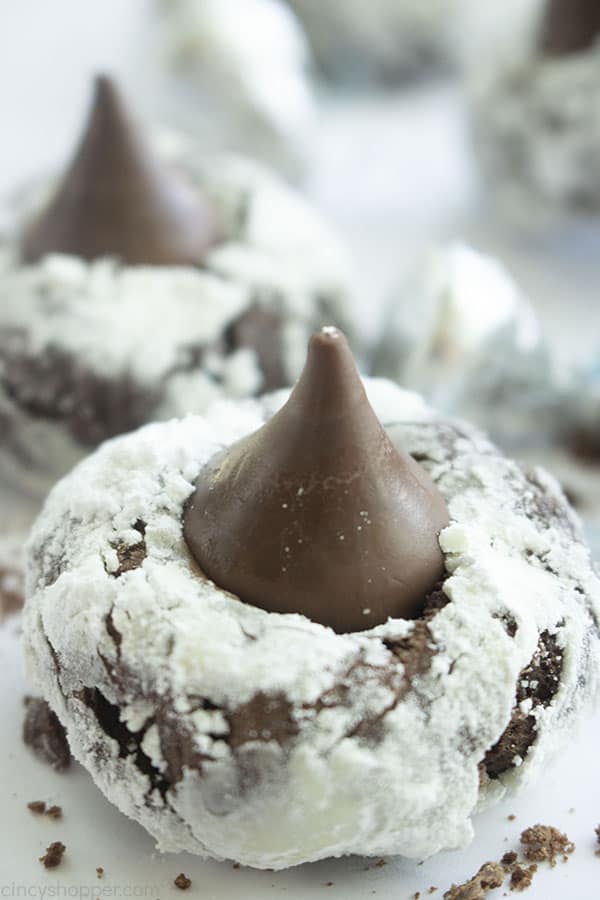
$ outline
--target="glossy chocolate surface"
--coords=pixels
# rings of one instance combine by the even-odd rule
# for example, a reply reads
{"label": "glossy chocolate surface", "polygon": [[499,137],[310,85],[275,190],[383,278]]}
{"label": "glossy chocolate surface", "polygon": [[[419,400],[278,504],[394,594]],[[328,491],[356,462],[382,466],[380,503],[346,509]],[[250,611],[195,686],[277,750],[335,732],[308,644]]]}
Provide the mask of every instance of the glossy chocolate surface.
{"label": "glossy chocolate surface", "polygon": [[208,249],[218,240],[216,224],[209,202],[176,172],[156,157],[148,142],[130,117],[114,84],[105,76],[97,77],[91,112],[78,149],[50,204],[26,230],[20,243],[23,260],[32,262],[51,252],[71,254],[90,260],[106,256],[115,257],[128,264],[167,265],[199,265]]}
{"label": "glossy chocolate surface", "polygon": [[413,618],[420,615],[426,595],[444,574],[444,563],[437,536],[449,521],[445,501],[423,468],[393,446],[368,401],[345,337],[338,330],[328,327],[311,338],[305,370],[284,407],[261,428],[212,460],[200,474],[185,512],[184,531],[188,546],[203,572],[217,584],[244,601],[271,612],[300,613],[341,633],[368,629],[392,617]]}
{"label": "glossy chocolate surface", "polygon": [[600,3],[595,0],[547,0],[540,36],[539,45],[542,53],[552,56],[563,56],[584,51],[592,47],[600,36]]}

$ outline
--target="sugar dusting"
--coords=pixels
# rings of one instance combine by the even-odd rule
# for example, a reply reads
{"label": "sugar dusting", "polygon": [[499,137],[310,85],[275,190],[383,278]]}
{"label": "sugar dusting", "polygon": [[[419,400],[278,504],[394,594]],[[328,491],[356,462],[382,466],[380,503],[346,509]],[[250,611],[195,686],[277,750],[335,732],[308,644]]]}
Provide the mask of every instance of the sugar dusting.
{"label": "sugar dusting", "polygon": [[[541,772],[598,693],[600,588],[577,523],[554,481],[539,470],[531,476],[500,454],[481,434],[462,424],[458,431],[437,419],[418,397],[381,380],[366,380],[366,391],[392,439],[423,461],[449,503],[452,523],[441,535],[449,576],[444,588],[450,600],[429,622],[433,652],[432,665],[401,698],[351,672],[360,657],[378,672],[393,664],[384,641],[410,636],[415,624],[398,619],[359,634],[339,635],[298,615],[274,615],[244,604],[200,576],[191,561],[182,538],[181,513],[200,467],[215,453],[261,425],[287,399],[285,390],[258,400],[218,403],[204,416],[149,426],[103,446],[52,491],[28,545],[28,601],[24,617],[29,675],[67,727],[71,748],[110,800],[149,830],[163,851],[184,850],[262,868],[281,868],[310,860],[351,853],[422,857],[469,842],[474,811]],[[480,788],[478,766],[508,724],[520,672],[531,661],[542,631],[552,633],[565,653],[560,685],[551,705],[534,709],[538,738],[519,766]],[[160,722],[166,708],[176,711],[180,727],[192,735],[195,752],[212,761],[183,767],[181,780],[163,797],[131,756],[124,757],[81,698],[82,688],[93,686],[120,709],[121,720],[134,732],[144,727],[143,749],[158,774],[168,771]],[[297,735],[285,749],[275,739],[250,741],[245,758],[260,774],[257,786],[247,782],[229,742],[226,712],[249,702],[260,692],[290,702]],[[140,543],[139,521],[144,522],[145,557],[141,565],[116,578],[115,546]],[[362,738],[357,723],[380,715],[384,732],[376,743]],[[339,682],[348,686],[351,703],[318,704]],[[502,625],[502,615],[516,622],[514,637]],[[133,677],[111,678],[115,665]]]}

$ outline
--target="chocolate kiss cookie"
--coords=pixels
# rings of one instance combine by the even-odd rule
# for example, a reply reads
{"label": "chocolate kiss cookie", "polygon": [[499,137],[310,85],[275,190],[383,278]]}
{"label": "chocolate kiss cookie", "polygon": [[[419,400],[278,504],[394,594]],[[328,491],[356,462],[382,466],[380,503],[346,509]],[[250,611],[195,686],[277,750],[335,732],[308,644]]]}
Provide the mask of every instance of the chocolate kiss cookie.
{"label": "chocolate kiss cookie", "polygon": [[[147,828],[163,851],[181,851],[273,869],[343,854],[424,856],[465,845],[472,838],[474,813],[543,772],[597,697],[600,677],[600,587],[578,521],[555,482],[541,470],[522,469],[470,426],[442,419],[415,396],[384,380],[365,379],[366,404],[341,337],[328,334],[313,339],[307,369],[297,388],[251,400],[214,404],[205,415],[151,425],[105,444],[52,490],[28,542],[28,595],[22,620],[28,667],[35,691],[44,697],[64,727],[71,751],[113,803]],[[338,633],[306,616],[306,603],[291,613],[268,612],[206,577],[187,547],[184,532],[186,510],[207,468],[272,433],[281,445],[263,447],[269,458],[303,472],[291,439],[312,454],[310,435],[328,434],[321,458],[326,463],[333,447],[352,445],[352,472],[358,455],[374,484],[381,478],[391,498],[375,497],[373,527],[381,529],[388,557],[395,551],[387,526],[397,514],[396,476],[412,470],[402,454],[408,454],[424,468],[449,509],[449,523],[438,536],[445,563],[439,582],[422,600],[422,616],[411,620],[397,615],[365,630]],[[249,491],[243,466],[239,483],[257,516],[246,519],[247,536],[232,517],[227,493],[221,517],[213,506],[214,540],[223,540],[230,522],[245,546],[266,540],[265,508],[285,522],[269,503],[268,459],[256,465],[257,491]],[[338,602],[336,584],[328,580],[327,559],[339,566],[323,524],[310,515],[302,538],[323,542],[324,562],[314,559],[315,591],[327,584],[333,609]],[[356,525],[354,501],[338,496],[346,534]],[[339,439],[326,424],[328,408],[341,433]],[[345,477],[343,452],[334,479]],[[405,521],[396,535],[403,550]],[[387,439],[400,455],[394,463]],[[356,573],[359,559],[347,564]]]}
{"label": "chocolate kiss cookie", "polygon": [[352,280],[345,250],[328,227],[296,193],[275,176],[246,159],[209,155],[183,135],[159,132],[144,139],[130,120],[112,83],[100,77],[88,128],[70,169],[57,192],[50,183],[27,195],[20,218],[32,221],[40,207],[40,194],[55,196],[24,235],[17,227],[7,244],[0,247],[0,477],[40,497],[85,454],[105,440],[149,422],[202,411],[217,398],[251,396],[293,383],[302,369],[308,337],[328,321],[353,331],[348,311]]}
{"label": "chocolate kiss cookie", "polygon": [[48,208],[29,226],[22,238],[21,247],[24,260],[32,262],[49,253],[65,253],[91,260],[105,256],[115,257],[129,264],[166,265],[198,265],[218,238],[214,214],[207,200],[157,158],[129,116],[114,84],[105,75],[96,79],[95,92],[89,121],[75,156]]}
{"label": "chocolate kiss cookie", "polygon": [[541,52],[550,56],[564,56],[590,49],[596,42],[600,34],[600,4],[595,0],[547,0],[542,21],[539,43]]}
{"label": "chocolate kiss cookie", "polygon": [[474,68],[471,81],[472,128],[488,194],[500,213],[514,224],[538,231],[595,217],[600,209],[600,159],[597,97],[600,90],[600,5],[594,0],[548,0],[540,9],[541,17],[528,18],[526,28],[521,21]]}
{"label": "chocolate kiss cookie", "polygon": [[394,447],[370,406],[343,333],[327,327],[311,339],[305,370],[284,407],[264,426],[210,462],[200,475],[185,513],[184,531],[187,542],[202,571],[219,585],[252,604],[272,612],[298,612],[339,632],[358,631],[386,621],[388,617],[411,618],[421,613],[426,595],[441,578],[445,565],[437,536],[448,523],[447,505],[426,472],[412,458]]}

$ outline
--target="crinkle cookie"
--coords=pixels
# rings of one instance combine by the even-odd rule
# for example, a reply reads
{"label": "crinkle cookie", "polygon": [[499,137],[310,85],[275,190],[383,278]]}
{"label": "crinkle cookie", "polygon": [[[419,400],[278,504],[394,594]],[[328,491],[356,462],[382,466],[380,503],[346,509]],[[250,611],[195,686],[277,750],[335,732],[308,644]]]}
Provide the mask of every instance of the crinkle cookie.
{"label": "crinkle cookie", "polygon": [[400,82],[456,62],[457,46],[454,34],[455,20],[468,5],[466,0],[370,0],[369,4],[360,0],[287,0],[306,30],[318,65],[322,73],[329,78],[350,81],[377,81],[387,85]]}
{"label": "crinkle cookie", "polygon": [[374,359],[373,371],[376,375],[390,377],[406,387],[420,392],[440,410],[453,415],[460,412],[491,433],[504,449],[521,450],[532,445],[538,447],[551,441],[559,420],[557,410],[571,400],[572,379],[556,366],[532,306],[510,275],[498,261],[460,242],[434,248],[422,257],[395,290]]}
{"label": "crinkle cookie", "polygon": [[594,0],[549,0],[530,18],[526,28],[512,36],[508,47],[502,45],[488,54],[482,65],[474,70],[472,82],[472,121],[475,142],[488,191],[502,214],[524,224],[542,224],[596,213],[600,207],[600,119],[597,109],[597,97],[600,84],[600,10]]}
{"label": "crinkle cookie", "polygon": [[192,145],[170,140],[162,158],[150,149],[130,121],[114,88],[106,78],[99,78],[87,131],[62,184],[36,206],[13,239],[0,249],[0,466],[34,493],[43,492],[79,458],[103,440],[152,420],[202,409],[218,395],[243,396],[291,384],[300,371],[309,334],[322,323],[346,319],[350,277],[344,252],[330,231],[293,191],[253,163],[227,158],[204,160]]}
{"label": "crinkle cookie", "polygon": [[290,9],[278,0],[171,0],[163,0],[158,6],[159,40],[166,63],[169,89],[165,98],[169,121],[179,118],[187,129],[191,128],[204,145],[219,151],[226,149],[251,154],[298,180],[304,175],[310,155],[310,139],[314,132],[315,114],[313,95],[308,73],[311,55],[303,30]]}
{"label": "crinkle cookie", "polygon": [[541,464],[555,476],[584,521],[593,549],[597,553],[600,516],[600,442],[597,436],[600,402],[597,372],[590,366],[577,367],[559,364],[529,301],[500,262],[459,243],[437,248],[427,253],[395,290],[374,359],[373,372],[419,392],[444,413],[454,415],[460,413],[487,430],[502,449],[517,455],[519,459]]}
{"label": "crinkle cookie", "polygon": [[54,488],[30,538],[24,631],[30,677],[64,724],[74,756],[86,766],[106,796],[153,835],[159,848],[276,869],[330,856],[402,854],[415,859],[466,844],[473,835],[472,814],[542,772],[598,694],[600,587],[576,518],[553,479],[539,469],[522,469],[470,426],[441,419],[417,397],[383,380],[364,380],[369,406],[340,334],[330,329],[311,341],[308,364],[294,392],[213,406],[207,415],[152,425],[105,444]]}

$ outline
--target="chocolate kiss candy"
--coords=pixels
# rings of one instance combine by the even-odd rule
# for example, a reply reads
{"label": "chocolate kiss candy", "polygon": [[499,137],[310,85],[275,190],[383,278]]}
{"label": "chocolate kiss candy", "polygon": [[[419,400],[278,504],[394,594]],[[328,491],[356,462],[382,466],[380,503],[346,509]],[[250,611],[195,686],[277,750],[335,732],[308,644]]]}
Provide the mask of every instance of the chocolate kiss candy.
{"label": "chocolate kiss candy", "polygon": [[600,35],[600,2],[596,0],[547,0],[539,44],[542,53],[553,56],[563,56],[583,51],[592,47]]}
{"label": "chocolate kiss candy", "polygon": [[444,563],[437,536],[449,522],[446,504],[428,475],[411,457],[395,449],[369,403],[343,333],[327,327],[311,338],[305,370],[284,407],[264,426],[216,457],[201,471],[184,514],[184,535],[194,558],[207,577],[242,600],[271,612],[299,613],[340,633],[364,630],[394,617],[412,618],[421,614],[425,597],[444,573]]}
{"label": "chocolate kiss candy", "polygon": [[129,264],[168,265],[198,265],[217,238],[214,217],[206,201],[155,156],[126,112],[116,88],[107,77],[96,78],[94,100],[86,130],[73,160],[48,208],[32,223],[22,239],[21,250],[25,261],[33,261],[50,252],[66,253],[89,259],[112,255]]}

